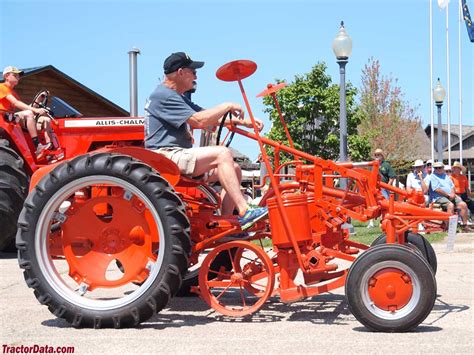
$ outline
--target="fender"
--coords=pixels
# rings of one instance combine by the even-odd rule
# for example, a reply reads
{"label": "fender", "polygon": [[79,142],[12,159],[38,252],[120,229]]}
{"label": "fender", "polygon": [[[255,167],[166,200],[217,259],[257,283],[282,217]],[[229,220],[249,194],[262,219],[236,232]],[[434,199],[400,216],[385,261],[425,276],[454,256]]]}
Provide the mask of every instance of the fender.
{"label": "fender", "polygon": [[[130,156],[150,166],[154,169],[174,187],[175,187],[180,178],[180,174],[178,166],[172,161],[160,154],[144,148],[128,146],[120,147],[109,146],[89,153],[88,154],[94,154],[106,152],[107,153],[112,153]],[[29,192],[37,185],[40,180],[58,165],[73,159],[73,158],[65,160],[40,168],[32,175]]]}
{"label": "fender", "polygon": [[[32,153],[31,154],[30,148],[22,130],[18,123],[8,123],[0,117],[0,137],[3,139],[2,130],[6,132],[6,139],[11,140],[10,145],[23,159],[25,162],[24,169],[30,174],[38,168]],[[18,147],[16,150],[14,146]]]}

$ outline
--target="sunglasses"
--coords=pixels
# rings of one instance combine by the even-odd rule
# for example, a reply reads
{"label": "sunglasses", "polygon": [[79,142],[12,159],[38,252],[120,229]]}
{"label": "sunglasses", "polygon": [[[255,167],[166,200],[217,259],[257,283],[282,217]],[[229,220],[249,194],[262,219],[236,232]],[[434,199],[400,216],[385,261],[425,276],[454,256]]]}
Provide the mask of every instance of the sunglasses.
{"label": "sunglasses", "polygon": [[196,76],[197,71],[195,70],[197,69],[187,68],[182,68],[185,69],[189,70],[192,74]]}
{"label": "sunglasses", "polygon": [[445,169],[442,167],[435,167],[435,169]]}

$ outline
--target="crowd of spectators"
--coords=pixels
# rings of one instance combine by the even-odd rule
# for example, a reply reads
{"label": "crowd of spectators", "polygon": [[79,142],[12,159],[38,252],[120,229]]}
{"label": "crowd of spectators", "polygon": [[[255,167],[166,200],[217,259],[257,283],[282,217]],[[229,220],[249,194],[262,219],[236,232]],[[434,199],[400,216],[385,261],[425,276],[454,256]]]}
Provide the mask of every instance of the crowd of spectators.
{"label": "crowd of spectators", "polygon": [[[471,226],[470,217],[474,216],[474,202],[471,198],[471,193],[469,183],[465,173],[466,170],[460,162],[455,162],[452,167],[441,162],[429,160],[425,162],[420,159],[416,159],[412,166],[412,170],[407,177],[405,188],[423,192],[427,206],[438,207],[452,214],[457,212],[459,216],[461,225],[461,230],[465,232],[470,232],[474,231]],[[395,179],[396,175],[394,170],[385,159],[382,150],[377,149],[374,154],[376,159],[380,161],[380,173],[382,182],[386,182],[391,184],[391,180]],[[382,188],[382,194],[386,197],[388,196],[387,191]]]}

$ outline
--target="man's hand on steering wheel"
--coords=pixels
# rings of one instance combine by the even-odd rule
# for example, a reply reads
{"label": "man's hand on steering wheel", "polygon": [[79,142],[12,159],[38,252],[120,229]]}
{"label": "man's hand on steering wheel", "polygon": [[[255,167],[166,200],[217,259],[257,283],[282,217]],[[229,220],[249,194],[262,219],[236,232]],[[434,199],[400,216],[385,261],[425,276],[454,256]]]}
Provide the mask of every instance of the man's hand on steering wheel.
{"label": "man's hand on steering wheel", "polygon": [[238,118],[239,120],[243,120],[244,118],[244,111],[242,107],[238,104],[232,103],[230,103],[230,107],[228,111],[230,112],[232,116]]}
{"label": "man's hand on steering wheel", "polygon": [[36,115],[36,116],[40,117],[38,116],[46,115],[48,112],[48,110],[44,108],[38,108],[32,107],[31,109]]}
{"label": "man's hand on steering wheel", "polygon": [[[253,128],[253,125],[251,119],[245,119],[240,122],[239,123],[244,126],[248,128]],[[264,125],[262,121],[258,119],[254,118],[255,122],[256,125],[259,132],[264,128]]]}

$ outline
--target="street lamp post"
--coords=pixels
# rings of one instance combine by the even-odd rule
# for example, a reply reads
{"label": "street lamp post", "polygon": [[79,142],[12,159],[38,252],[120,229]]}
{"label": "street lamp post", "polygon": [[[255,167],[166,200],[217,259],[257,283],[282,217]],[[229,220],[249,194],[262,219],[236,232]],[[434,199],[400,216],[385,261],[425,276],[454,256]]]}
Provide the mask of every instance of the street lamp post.
{"label": "street lamp post", "polygon": [[438,118],[437,139],[437,143],[438,161],[443,162],[442,135],[441,111],[441,110],[446,93],[445,90],[441,84],[439,77],[437,84],[433,92],[433,97],[435,101],[435,105],[437,106]]}
{"label": "street lamp post", "polygon": [[347,161],[347,125],[346,102],[345,68],[352,51],[352,40],[345,30],[343,21],[341,21],[341,26],[337,35],[334,39],[332,44],[332,48],[340,68],[340,161]]}
{"label": "street lamp post", "polygon": [[[340,161],[347,161],[347,123],[346,100],[345,68],[352,51],[352,40],[345,30],[343,21],[341,21],[341,25],[338,33],[334,39],[332,44],[332,48],[340,68],[340,147]],[[348,223],[343,224],[342,228],[348,230],[351,235],[355,233],[353,226],[348,219]],[[345,190],[347,186],[346,178],[340,178],[340,188]]]}

